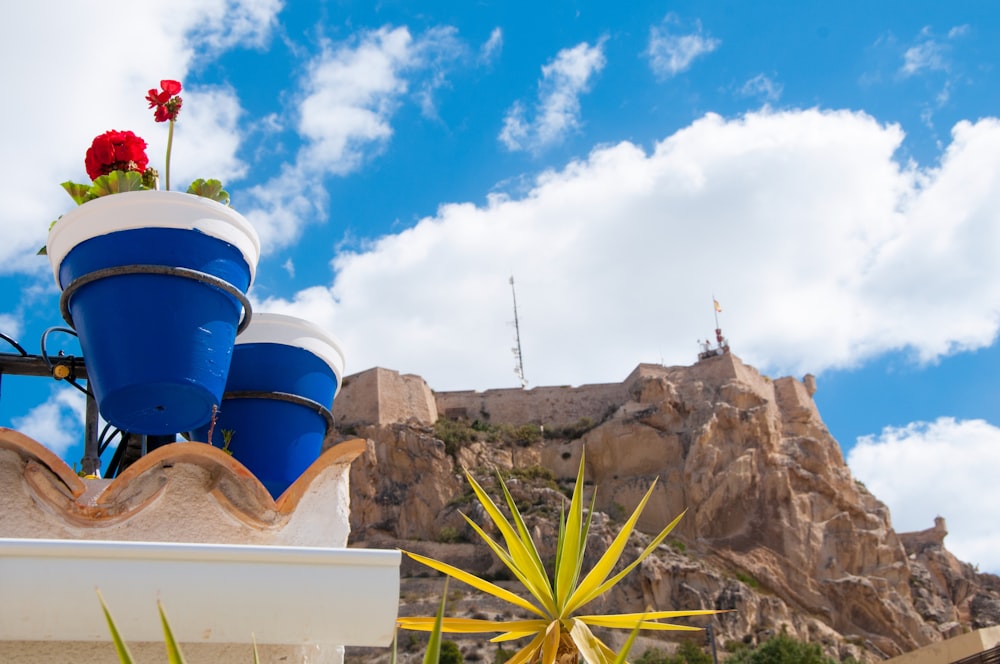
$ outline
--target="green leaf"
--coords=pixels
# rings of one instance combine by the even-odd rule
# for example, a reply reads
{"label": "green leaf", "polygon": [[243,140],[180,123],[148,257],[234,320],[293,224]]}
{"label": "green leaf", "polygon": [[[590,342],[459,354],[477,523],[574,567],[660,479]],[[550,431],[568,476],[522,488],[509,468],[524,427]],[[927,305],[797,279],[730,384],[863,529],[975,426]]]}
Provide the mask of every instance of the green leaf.
{"label": "green leaf", "polygon": [[164,611],[162,603],[158,601],[158,608],[164,634],[169,664],[185,664],[185,660],[173,635]]}
{"label": "green leaf", "polygon": [[435,619],[434,627],[430,635],[428,646],[423,660],[424,664],[438,664],[440,658],[441,644],[442,623],[447,599],[448,578],[446,576],[441,601]]}
{"label": "green leaf", "polygon": [[135,661],[127,646],[119,633],[114,621],[99,589],[97,592],[102,609],[106,618],[115,648],[121,664],[134,664]]}
{"label": "green leaf", "polygon": [[214,179],[197,179],[191,183],[187,191],[189,193],[211,199],[224,205],[230,205],[230,196],[228,192],[224,190],[221,181]]}
{"label": "green leaf", "polygon": [[613,664],[626,664],[628,655],[640,631],[642,623],[642,619],[640,619],[633,628],[626,642],[622,646],[614,660]]}
{"label": "green leaf", "polygon": [[69,181],[61,183],[62,186],[78,205],[80,205],[96,197],[91,191],[91,185],[76,183]]}
{"label": "green leaf", "polygon": [[142,175],[133,171],[112,171],[111,173],[101,176],[94,180],[93,184],[90,189],[93,198],[130,191],[138,191],[146,189],[142,181]]}
{"label": "green leaf", "polygon": [[581,460],[568,513],[565,517],[565,526],[560,525],[560,537],[555,573],[555,584],[556,603],[560,610],[560,618],[566,618],[567,602],[576,586],[582,566],[585,547],[586,529],[583,514],[584,457],[581,453]]}

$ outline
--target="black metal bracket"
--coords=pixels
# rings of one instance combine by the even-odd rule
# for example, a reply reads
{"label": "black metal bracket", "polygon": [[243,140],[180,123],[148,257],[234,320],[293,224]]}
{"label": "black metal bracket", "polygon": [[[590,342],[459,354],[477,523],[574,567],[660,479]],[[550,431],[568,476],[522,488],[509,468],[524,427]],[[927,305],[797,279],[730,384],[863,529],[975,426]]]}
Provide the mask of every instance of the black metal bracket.
{"label": "black metal bracket", "polygon": [[325,423],[324,444],[328,441],[335,428],[335,422],[332,412],[328,408],[316,401],[295,394],[282,392],[248,391],[233,391],[224,393],[223,398],[223,406],[226,399],[265,399],[283,401],[306,407],[321,416]]}
{"label": "black metal bracket", "polygon": [[98,430],[98,410],[96,400],[91,390],[80,385],[77,381],[89,379],[83,358],[60,353],[51,357],[46,350],[46,339],[51,332],[64,332],[75,336],[75,331],[65,328],[50,328],[43,333],[41,340],[41,355],[31,355],[19,344],[7,335],[0,333],[0,338],[7,342],[17,350],[19,354],[0,353],[0,378],[3,374],[46,377],[65,381],[86,395],[85,441],[85,452],[80,464],[84,474],[96,474],[100,467],[100,460]]}
{"label": "black metal bracket", "polygon": [[211,274],[187,268],[171,266],[143,264],[116,266],[93,271],[74,280],[63,290],[60,300],[60,312],[64,320],[72,327],[73,323],[69,307],[69,302],[73,294],[80,288],[93,282],[108,278],[137,274],[150,274],[180,277],[203,283],[216,288],[237,299],[243,308],[243,315],[237,329],[237,335],[246,329],[252,315],[252,307],[246,295],[232,284]]}

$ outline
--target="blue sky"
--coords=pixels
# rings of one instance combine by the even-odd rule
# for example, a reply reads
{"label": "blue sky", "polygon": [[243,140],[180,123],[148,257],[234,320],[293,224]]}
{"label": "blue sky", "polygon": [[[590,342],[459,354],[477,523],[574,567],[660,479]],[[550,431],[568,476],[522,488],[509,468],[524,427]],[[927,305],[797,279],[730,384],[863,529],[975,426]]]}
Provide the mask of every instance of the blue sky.
{"label": "blue sky", "polygon": [[[264,253],[251,294],[257,310],[292,313],[324,325],[343,341],[349,373],[380,366],[420,375],[436,390],[515,386],[510,275],[516,279],[526,378],[531,386],[620,381],[640,362],[690,364],[713,327],[712,297],[722,304],[721,322],[736,354],[770,376],[816,374],[818,406],[856,476],[889,505],[898,530],[924,529],[940,514],[949,520],[949,547],[964,559],[1000,571],[1000,528],[987,505],[1000,504],[997,329],[1000,315],[1000,156],[998,16],[991,3],[881,2],[655,3],[616,4],[571,2],[383,3],[185,0],[110,13],[100,2],[23,3],[8,11],[0,35],[5,98],[0,117],[0,191],[6,204],[0,211],[0,329],[36,353],[42,330],[62,324],[48,263],[35,255],[50,221],[74,205],[57,183],[84,179],[83,156],[93,137],[109,129],[131,129],[148,141],[151,164],[162,167],[167,127],[154,123],[143,97],[163,77],[182,80],[184,105],[176,128],[172,180],[219,177],[263,238]],[[81,454],[80,397],[52,381],[3,377],[0,425],[18,427],[75,462]]]}

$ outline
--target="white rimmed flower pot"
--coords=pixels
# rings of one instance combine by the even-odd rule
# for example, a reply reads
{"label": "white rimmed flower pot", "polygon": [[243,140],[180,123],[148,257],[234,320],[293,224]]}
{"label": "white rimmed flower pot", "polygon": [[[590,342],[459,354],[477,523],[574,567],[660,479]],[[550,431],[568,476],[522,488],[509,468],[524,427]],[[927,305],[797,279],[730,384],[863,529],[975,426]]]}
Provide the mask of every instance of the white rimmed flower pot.
{"label": "white rimmed flower pot", "polygon": [[[344,365],[343,353],[337,339],[311,322],[285,315],[256,313],[249,326],[237,341],[223,399],[210,443],[222,448],[229,438],[228,450],[259,479],[275,498],[280,496],[318,457],[332,425],[331,405],[340,386]],[[194,433],[195,439],[204,440],[208,437],[207,426]]]}
{"label": "white rimmed flower pot", "polygon": [[208,421],[221,398],[241,317],[249,316],[245,294],[253,280],[261,248],[256,232],[247,220],[231,208],[200,196],[170,191],[137,191],[110,195],[87,202],[62,216],[49,233],[47,251],[57,283],[64,292],[60,308],[79,336],[91,386],[103,417],[118,428],[135,433],[158,435],[187,431]]}

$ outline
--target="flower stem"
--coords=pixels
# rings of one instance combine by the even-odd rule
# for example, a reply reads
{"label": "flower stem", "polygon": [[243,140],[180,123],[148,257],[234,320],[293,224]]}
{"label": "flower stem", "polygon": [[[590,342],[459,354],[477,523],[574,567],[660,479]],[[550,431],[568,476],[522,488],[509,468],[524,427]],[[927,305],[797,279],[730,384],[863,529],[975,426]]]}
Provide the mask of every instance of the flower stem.
{"label": "flower stem", "polygon": [[168,139],[166,151],[165,170],[165,186],[166,190],[170,190],[170,162],[174,124],[174,120],[169,120]]}

